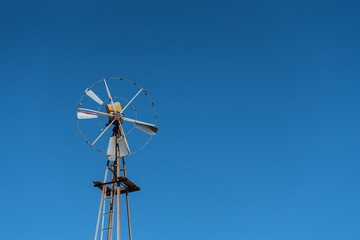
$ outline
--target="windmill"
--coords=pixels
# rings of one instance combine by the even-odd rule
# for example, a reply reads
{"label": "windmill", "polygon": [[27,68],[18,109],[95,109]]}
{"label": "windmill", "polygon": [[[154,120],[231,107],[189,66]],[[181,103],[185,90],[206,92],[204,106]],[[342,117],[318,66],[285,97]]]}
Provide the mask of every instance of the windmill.
{"label": "windmill", "polygon": [[[120,224],[121,220],[120,211],[121,196],[125,196],[128,231],[128,235],[130,240],[132,239],[131,230],[129,200],[129,193],[137,191],[141,189],[127,177],[125,161],[125,158],[141,150],[151,139],[156,133],[158,129],[156,126],[156,113],[153,102],[146,90],[135,83],[122,78],[106,78],[97,82],[85,90],[83,95],[80,100],[77,110],[77,120],[79,133],[84,138],[86,142],[98,151],[106,155],[106,167],[104,181],[94,181],[94,187],[101,189],[101,194],[100,205],[98,214],[94,240],[103,239],[112,240],[116,232],[116,239],[120,240]],[[109,85],[118,92],[129,97],[120,96],[112,97]],[[116,221],[116,231],[114,225]]]}

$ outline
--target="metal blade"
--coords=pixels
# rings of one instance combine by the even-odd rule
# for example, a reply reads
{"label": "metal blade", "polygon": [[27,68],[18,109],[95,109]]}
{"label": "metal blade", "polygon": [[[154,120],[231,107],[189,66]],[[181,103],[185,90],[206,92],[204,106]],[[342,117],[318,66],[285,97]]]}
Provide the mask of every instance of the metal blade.
{"label": "metal blade", "polygon": [[101,105],[103,104],[103,102],[91,89],[87,88],[85,91],[85,94],[89,96],[91,98],[96,102]]}
{"label": "metal blade", "polygon": [[119,146],[120,156],[120,157],[124,157],[130,155],[131,155],[131,154],[128,144],[126,142],[126,138],[125,140],[123,136],[120,136],[118,139]]}
{"label": "metal blade", "polygon": [[134,122],[135,123],[135,127],[142,131],[143,131],[151,135],[155,135],[158,129],[154,124],[152,124],[128,118],[124,118],[126,117],[122,118],[126,121],[130,122]]}
{"label": "metal blade", "polygon": [[135,122],[135,128],[136,128],[142,131],[151,135],[155,135],[158,129],[157,127],[146,124],[144,124],[140,122]]}
{"label": "metal blade", "polygon": [[99,117],[96,115],[83,113],[81,112],[77,112],[77,119],[91,119]]}
{"label": "metal blade", "polygon": [[110,137],[109,143],[107,151],[108,159],[110,161],[115,161],[116,159],[116,136],[111,136],[113,137]]}

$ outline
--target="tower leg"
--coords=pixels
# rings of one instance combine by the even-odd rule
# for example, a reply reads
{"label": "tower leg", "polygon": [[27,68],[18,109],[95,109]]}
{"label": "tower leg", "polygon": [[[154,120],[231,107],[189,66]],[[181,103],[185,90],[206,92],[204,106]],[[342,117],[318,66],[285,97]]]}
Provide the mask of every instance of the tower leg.
{"label": "tower leg", "polygon": [[[120,183],[117,183],[117,240],[120,240],[120,198],[121,200],[120,196],[121,192],[120,191]],[[117,168],[117,176],[120,176],[120,160],[118,156],[116,160]]]}
{"label": "tower leg", "polygon": [[131,230],[130,217],[129,202],[128,192],[127,194],[126,192],[126,197],[127,213],[128,224],[129,236],[129,240],[132,240]]}

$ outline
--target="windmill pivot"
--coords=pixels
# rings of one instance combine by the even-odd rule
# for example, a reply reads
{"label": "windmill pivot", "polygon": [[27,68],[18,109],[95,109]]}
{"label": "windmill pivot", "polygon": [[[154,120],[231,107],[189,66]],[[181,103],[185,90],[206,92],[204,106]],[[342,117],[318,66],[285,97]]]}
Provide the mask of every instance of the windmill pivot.
{"label": "windmill pivot", "polygon": [[114,114],[114,118],[122,123],[124,121],[123,117],[124,117],[122,113],[117,112]]}
{"label": "windmill pivot", "polygon": [[[119,125],[120,122],[122,124],[124,120],[124,114],[120,111],[122,111],[122,108],[120,102],[115,102],[114,104],[115,108],[115,112],[112,104],[110,104],[106,105],[106,109],[107,113],[112,115],[113,116],[109,116],[109,121],[107,125],[113,122],[113,125]],[[114,122],[113,121],[113,120],[118,120]]]}

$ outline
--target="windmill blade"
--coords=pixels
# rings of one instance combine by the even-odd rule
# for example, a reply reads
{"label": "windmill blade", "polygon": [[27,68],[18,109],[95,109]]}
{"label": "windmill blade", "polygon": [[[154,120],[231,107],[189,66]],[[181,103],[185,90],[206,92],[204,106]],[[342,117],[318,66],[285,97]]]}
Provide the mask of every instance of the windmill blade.
{"label": "windmill blade", "polygon": [[122,136],[121,135],[118,139],[120,155],[120,157],[124,157],[130,155],[131,155],[131,153],[129,147],[127,143],[126,138],[125,138]]}
{"label": "windmill blade", "polygon": [[116,136],[111,136],[113,137],[110,137],[109,143],[107,151],[108,159],[110,161],[115,161],[116,159]]}
{"label": "windmill blade", "polygon": [[81,112],[77,112],[77,119],[90,119],[97,118],[97,117],[96,113],[95,115],[93,114],[89,114]]}
{"label": "windmill blade", "polygon": [[155,135],[158,129],[157,127],[137,122],[135,124],[135,128],[136,128],[142,131],[151,135]]}
{"label": "windmill blade", "polygon": [[85,91],[85,94],[88,96],[100,105],[104,104],[103,103],[103,102],[91,89],[87,88]]}
{"label": "windmill blade", "polygon": [[130,122],[134,122],[135,124],[135,128],[136,128],[142,131],[151,135],[155,135],[158,129],[154,124],[152,124],[135,120],[133,119],[123,117],[125,118],[122,118],[126,121]]}

